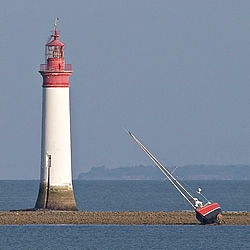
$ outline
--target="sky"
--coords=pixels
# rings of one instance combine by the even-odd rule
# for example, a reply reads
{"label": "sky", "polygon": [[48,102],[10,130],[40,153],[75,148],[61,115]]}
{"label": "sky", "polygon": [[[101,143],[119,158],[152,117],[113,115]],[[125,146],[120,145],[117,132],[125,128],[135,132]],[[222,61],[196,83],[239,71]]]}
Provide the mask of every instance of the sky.
{"label": "sky", "polygon": [[212,164],[224,165],[231,164],[250,164],[250,117],[249,113],[250,99],[250,49],[250,1],[213,0],[209,1],[189,0],[87,0],[73,0],[69,1],[43,0],[10,0],[1,2],[0,15],[0,47],[1,59],[0,76],[0,135],[0,179],[39,179],[41,154],[42,78],[38,72],[40,64],[44,64],[44,47],[53,29],[54,20],[59,16],[58,27],[61,42],[65,43],[65,53],[66,63],[72,63],[73,73],[70,79],[72,150],[72,165],[73,177],[77,178],[80,173],[89,171],[92,167],[103,166],[110,168],[153,164],[125,131],[123,127],[134,133],[155,156],[165,165]]}

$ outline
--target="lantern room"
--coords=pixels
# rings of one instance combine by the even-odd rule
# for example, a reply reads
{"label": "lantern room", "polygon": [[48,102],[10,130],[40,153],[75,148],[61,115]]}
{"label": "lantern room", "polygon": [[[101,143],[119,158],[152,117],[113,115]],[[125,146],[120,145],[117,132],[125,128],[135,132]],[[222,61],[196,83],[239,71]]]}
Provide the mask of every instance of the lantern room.
{"label": "lantern room", "polygon": [[[57,29],[57,24],[55,21],[53,33],[50,37],[49,41],[46,43],[45,48],[45,64],[41,64],[40,67],[40,71],[72,71],[72,65],[70,64],[65,64],[64,55],[64,44],[58,39],[59,35]],[[58,20],[57,18],[56,21]]]}
{"label": "lantern room", "polygon": [[59,38],[58,32],[55,27],[53,35],[51,37],[55,38],[54,39],[46,44],[46,51],[47,61],[48,59],[57,58],[64,58],[64,45],[63,43],[59,41],[58,36]]}

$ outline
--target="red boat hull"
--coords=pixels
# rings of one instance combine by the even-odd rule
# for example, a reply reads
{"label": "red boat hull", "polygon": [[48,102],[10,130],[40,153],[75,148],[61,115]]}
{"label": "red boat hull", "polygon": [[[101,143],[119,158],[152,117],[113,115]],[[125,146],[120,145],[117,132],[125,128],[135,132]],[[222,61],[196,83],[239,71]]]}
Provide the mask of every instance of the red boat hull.
{"label": "red boat hull", "polygon": [[201,224],[208,224],[219,223],[221,222],[217,219],[219,218],[218,215],[220,216],[222,212],[221,209],[221,208],[218,203],[211,203],[199,208],[195,209],[196,215],[197,220],[201,222]]}

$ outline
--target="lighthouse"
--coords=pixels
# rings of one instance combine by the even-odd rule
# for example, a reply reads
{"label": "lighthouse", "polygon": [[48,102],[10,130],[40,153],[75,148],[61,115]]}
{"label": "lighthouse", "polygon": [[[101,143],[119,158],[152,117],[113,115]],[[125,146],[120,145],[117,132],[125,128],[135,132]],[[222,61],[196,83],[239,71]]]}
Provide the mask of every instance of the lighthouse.
{"label": "lighthouse", "polygon": [[64,44],[59,40],[59,36],[57,28],[57,19],[55,20],[53,33],[45,46],[45,64],[41,64],[39,73],[40,73],[43,79],[43,83],[42,87],[43,91],[42,98],[42,122],[41,145],[41,159],[40,180],[40,184],[38,196],[35,207],[37,209],[66,210],[77,210],[73,189],[72,180],[71,157],[71,141],[70,118],[70,99],[69,90],[70,86],[69,82],[69,78],[72,73],[72,64],[65,64],[64,51]]}

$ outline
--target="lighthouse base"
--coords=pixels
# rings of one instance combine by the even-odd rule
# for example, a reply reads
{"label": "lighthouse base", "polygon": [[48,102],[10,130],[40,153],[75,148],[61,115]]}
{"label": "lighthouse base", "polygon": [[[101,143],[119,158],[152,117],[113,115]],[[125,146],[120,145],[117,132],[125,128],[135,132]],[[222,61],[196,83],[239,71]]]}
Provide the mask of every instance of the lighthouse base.
{"label": "lighthouse base", "polygon": [[39,193],[35,207],[37,209],[44,209],[57,210],[72,211],[76,211],[78,210],[76,204],[74,196],[73,190],[71,187],[67,186],[49,186],[45,184],[47,183],[40,183]]}

